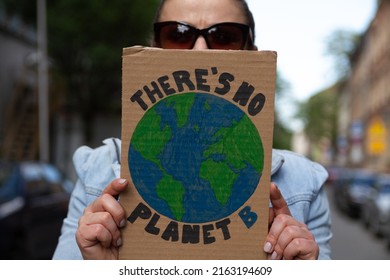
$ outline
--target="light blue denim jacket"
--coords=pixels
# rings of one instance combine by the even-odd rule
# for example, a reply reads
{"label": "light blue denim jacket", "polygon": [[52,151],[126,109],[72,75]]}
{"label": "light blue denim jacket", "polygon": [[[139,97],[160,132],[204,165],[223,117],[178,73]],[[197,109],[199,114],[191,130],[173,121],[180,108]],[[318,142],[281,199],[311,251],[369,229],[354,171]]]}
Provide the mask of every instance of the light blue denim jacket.
{"label": "light blue denim jacket", "polygon": [[[327,198],[323,185],[328,175],[325,169],[320,165],[292,152],[273,149],[272,158],[272,181],[276,183],[284,197],[294,218],[306,224],[314,236],[320,248],[319,259],[330,259],[331,253],[329,242],[332,236],[330,225],[330,210]],[[104,188],[114,179],[120,176],[120,147],[122,142],[118,139],[111,138],[103,141],[104,145],[94,149],[84,146],[80,147],[75,153],[73,159],[76,171],[79,178],[71,197],[68,214],[63,223],[61,234],[53,259],[83,259],[75,239],[75,235],[78,225],[78,221],[87,205],[94,201],[101,193]],[[258,250],[262,250],[261,245]]]}

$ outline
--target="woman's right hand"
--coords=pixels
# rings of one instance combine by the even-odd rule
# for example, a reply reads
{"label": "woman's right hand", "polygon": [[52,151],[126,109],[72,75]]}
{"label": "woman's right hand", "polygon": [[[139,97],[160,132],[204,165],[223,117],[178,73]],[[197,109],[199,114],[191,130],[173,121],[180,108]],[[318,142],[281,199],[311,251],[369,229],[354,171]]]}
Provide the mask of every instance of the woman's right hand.
{"label": "woman's right hand", "polygon": [[80,218],[76,235],[76,240],[84,259],[118,259],[119,255],[119,248],[122,244],[121,234],[120,229],[126,225],[126,219],[124,210],[117,200],[118,195],[125,190],[128,184],[128,181],[124,179],[115,179],[106,187],[102,193],[103,194],[87,207],[85,208],[83,216]]}
{"label": "woman's right hand", "polygon": [[302,260],[314,260],[318,259],[319,253],[319,247],[313,235],[310,231],[306,224],[298,221],[292,216],[288,206],[282,194],[275,184],[271,182],[270,195],[270,199],[273,207],[270,210],[270,226],[264,247],[264,251],[269,254],[269,258],[274,260],[279,259],[285,259],[289,260],[293,259]]}

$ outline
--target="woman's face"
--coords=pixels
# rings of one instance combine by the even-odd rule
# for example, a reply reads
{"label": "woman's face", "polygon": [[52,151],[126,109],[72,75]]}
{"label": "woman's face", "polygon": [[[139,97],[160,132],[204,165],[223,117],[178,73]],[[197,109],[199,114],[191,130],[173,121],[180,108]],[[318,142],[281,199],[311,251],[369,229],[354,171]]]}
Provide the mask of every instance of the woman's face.
{"label": "woman's face", "polygon": [[[246,24],[246,20],[243,12],[238,3],[234,0],[167,0],[162,8],[159,20],[160,22],[169,21],[174,21],[183,22],[193,26],[199,29],[203,29],[218,23],[225,22],[232,22]],[[203,36],[199,36],[194,45],[193,49],[209,49]]]}

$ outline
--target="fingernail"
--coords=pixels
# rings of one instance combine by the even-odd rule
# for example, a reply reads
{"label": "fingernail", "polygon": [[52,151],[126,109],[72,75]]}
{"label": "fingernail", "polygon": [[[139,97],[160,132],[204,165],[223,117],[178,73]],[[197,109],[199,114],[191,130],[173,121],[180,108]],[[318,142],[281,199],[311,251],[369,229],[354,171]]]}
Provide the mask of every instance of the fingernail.
{"label": "fingernail", "polygon": [[270,242],[266,242],[264,246],[264,251],[268,253],[271,253],[272,249],[272,244]]}
{"label": "fingernail", "polygon": [[273,260],[276,260],[278,255],[277,255],[276,251],[274,251],[271,256],[272,261]]}
{"label": "fingernail", "polygon": [[123,239],[119,238],[116,243],[117,247],[121,246],[122,244],[122,240]]}
{"label": "fingernail", "polygon": [[119,224],[120,228],[121,228],[125,226],[126,224],[126,220],[124,219],[120,221],[120,226]]}
{"label": "fingernail", "polygon": [[128,181],[125,179],[121,179],[120,178],[119,183],[123,185],[124,184]]}

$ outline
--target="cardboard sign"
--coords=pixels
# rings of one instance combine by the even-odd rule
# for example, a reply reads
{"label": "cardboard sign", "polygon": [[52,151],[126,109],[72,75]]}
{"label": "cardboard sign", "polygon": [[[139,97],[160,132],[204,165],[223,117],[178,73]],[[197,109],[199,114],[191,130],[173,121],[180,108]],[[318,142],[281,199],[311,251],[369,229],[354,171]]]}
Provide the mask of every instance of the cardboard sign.
{"label": "cardboard sign", "polygon": [[123,49],[122,146],[121,176],[129,180],[131,186],[119,199],[126,211],[127,224],[122,233],[123,245],[120,250],[120,259],[265,259],[262,247],[268,230],[269,195],[274,109],[274,94],[276,70],[276,53],[271,51],[223,51],[165,50],[153,48],[132,47]]}

